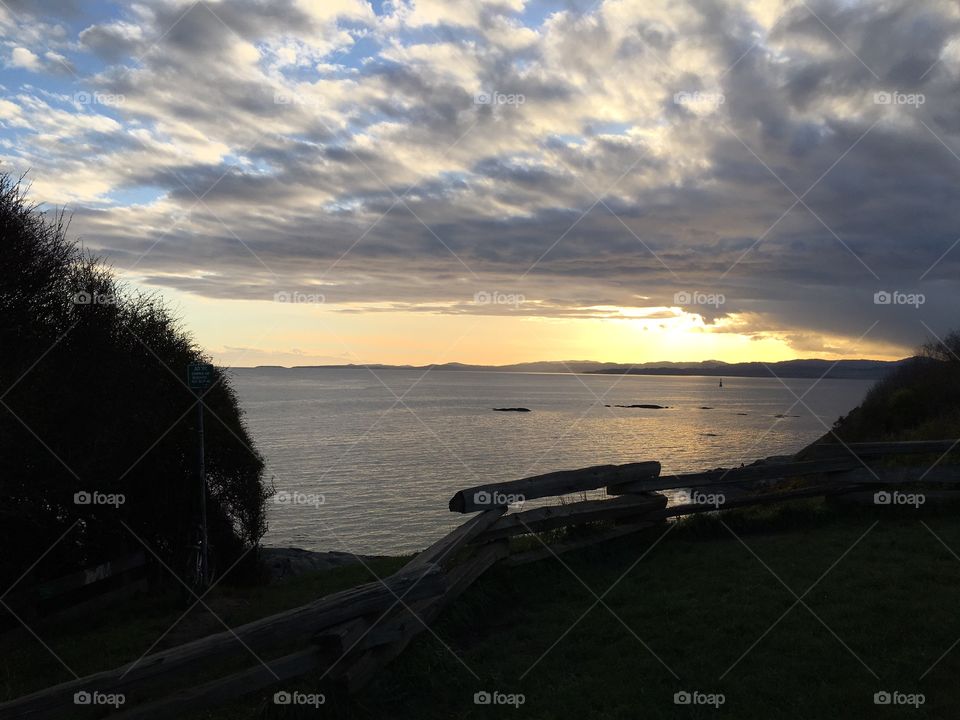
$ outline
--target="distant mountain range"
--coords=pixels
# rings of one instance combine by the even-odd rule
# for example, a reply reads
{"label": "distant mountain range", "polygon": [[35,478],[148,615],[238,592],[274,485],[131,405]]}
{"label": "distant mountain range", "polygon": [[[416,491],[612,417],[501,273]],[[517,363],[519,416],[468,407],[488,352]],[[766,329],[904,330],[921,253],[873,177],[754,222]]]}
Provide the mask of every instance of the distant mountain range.
{"label": "distant mountain range", "polygon": [[634,368],[616,369],[601,368],[590,372],[605,374],[679,375],[734,377],[822,378],[832,379],[878,379],[906,360],[890,361],[864,360],[849,360],[831,361],[819,359],[800,359],[768,363],[755,362],[729,363],[710,361],[699,363],[659,363],[645,364]]}
{"label": "distant mountain range", "polygon": [[846,379],[878,379],[905,361],[847,360],[800,359],[767,363],[755,362],[729,363],[713,360],[697,362],[650,362],[633,365],[628,364],[590,361],[542,361],[493,366],[452,363],[418,366],[377,364],[363,365],[357,364],[284,367],[280,366],[257,366],[257,370],[295,371],[313,369],[363,369],[382,370],[393,369],[455,371],[476,371],[554,373],[619,374],[689,376],[811,378]]}

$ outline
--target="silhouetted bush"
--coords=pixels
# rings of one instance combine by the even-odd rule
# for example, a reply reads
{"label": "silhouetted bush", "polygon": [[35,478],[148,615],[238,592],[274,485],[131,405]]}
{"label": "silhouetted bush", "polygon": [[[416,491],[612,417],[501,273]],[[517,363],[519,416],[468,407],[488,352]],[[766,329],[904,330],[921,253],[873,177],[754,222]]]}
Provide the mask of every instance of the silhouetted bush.
{"label": "silhouetted bush", "polygon": [[[47,217],[27,201],[20,182],[0,175],[0,483],[0,579],[7,585],[50,549],[34,573],[48,577],[143,548],[138,537],[179,572],[198,517],[199,487],[195,474],[196,422],[195,396],[185,385],[187,364],[207,359],[155,296],[126,292],[103,261],[85,254],[67,238],[64,214]],[[235,394],[221,370],[215,370],[215,385],[205,394],[206,468],[209,487],[208,512],[211,540],[223,569],[265,533],[265,501],[269,494],[262,481],[263,462],[243,424]],[[76,492],[123,493],[125,501],[120,507],[74,503]]]}
{"label": "silhouetted bush", "polygon": [[[845,441],[945,439],[960,436],[960,332],[954,331],[941,340],[932,340],[921,347],[917,356],[907,361],[872,387],[861,405],[836,422],[833,430]],[[824,441],[833,442],[835,438],[828,436]]]}

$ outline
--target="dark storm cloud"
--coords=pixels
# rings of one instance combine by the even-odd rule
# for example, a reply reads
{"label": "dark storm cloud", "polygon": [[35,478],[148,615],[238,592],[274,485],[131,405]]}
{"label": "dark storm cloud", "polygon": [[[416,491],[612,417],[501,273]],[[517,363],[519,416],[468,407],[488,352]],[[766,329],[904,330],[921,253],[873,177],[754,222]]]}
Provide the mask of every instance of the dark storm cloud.
{"label": "dark storm cloud", "polygon": [[128,57],[135,55],[142,46],[140,29],[137,25],[129,24],[124,25],[115,24],[111,25],[99,25],[91,26],[81,31],[78,38],[81,44],[111,64]]}
{"label": "dark storm cloud", "polygon": [[[136,15],[86,27],[77,42],[110,63],[91,85],[125,98],[111,113],[118,123],[94,122],[95,107],[79,117],[50,118],[50,132],[30,137],[18,159],[38,167],[70,168],[70,189],[102,179],[115,189],[160,188],[162,199],[137,208],[78,207],[74,224],[122,268],[134,266],[152,284],[223,298],[262,299],[283,288],[321,287],[330,304],[368,303],[433,312],[502,312],[468,302],[475,289],[506,287],[536,300],[515,311],[557,317],[593,316],[590,307],[672,307],[679,290],[723,292],[723,307],[691,308],[712,324],[730,320],[747,333],[789,332],[799,345],[816,346],[819,334],[855,338],[879,320],[871,335],[907,347],[926,335],[921,320],[939,331],[951,325],[960,267],[960,204],[960,29],[959,9],[947,2],[811,2],[755,15],[741,2],[711,0],[686,4],[604,3],[589,13],[556,11],[533,33],[502,7],[485,7],[474,18],[420,16],[410,7],[374,19],[363,6],[317,18],[295,2],[198,5],[155,3]],[[922,308],[877,306],[873,294],[882,290],[925,293]],[[883,102],[884,93],[923,94],[919,103]],[[502,93],[513,101],[485,102],[478,93]],[[36,118],[43,108],[18,100]]]}

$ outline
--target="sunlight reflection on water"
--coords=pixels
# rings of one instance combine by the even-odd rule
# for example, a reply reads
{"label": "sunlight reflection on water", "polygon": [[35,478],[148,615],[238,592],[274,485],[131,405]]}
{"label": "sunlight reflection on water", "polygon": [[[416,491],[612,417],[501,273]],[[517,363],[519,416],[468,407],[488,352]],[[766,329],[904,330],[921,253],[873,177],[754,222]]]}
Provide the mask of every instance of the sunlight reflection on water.
{"label": "sunlight reflection on water", "polygon": [[[243,369],[234,371],[234,381],[248,424],[278,490],[323,496],[323,504],[270,504],[267,545],[290,545],[316,550],[341,550],[367,554],[410,552],[423,547],[465,519],[447,510],[448,499],[460,488],[565,469],[659,459],[665,472],[681,472],[748,463],[762,456],[791,453],[823,434],[833,422],[860,402],[871,382],[856,380],[822,380],[803,398],[804,406],[775,378],[725,378],[723,388],[711,377],[610,376],[448,371],[377,370],[377,378],[366,370],[297,369]],[[782,381],[800,397],[815,381],[792,379]],[[603,405],[645,403],[671,406],[662,410],[613,408]],[[491,412],[500,406],[531,408],[531,413]]]}

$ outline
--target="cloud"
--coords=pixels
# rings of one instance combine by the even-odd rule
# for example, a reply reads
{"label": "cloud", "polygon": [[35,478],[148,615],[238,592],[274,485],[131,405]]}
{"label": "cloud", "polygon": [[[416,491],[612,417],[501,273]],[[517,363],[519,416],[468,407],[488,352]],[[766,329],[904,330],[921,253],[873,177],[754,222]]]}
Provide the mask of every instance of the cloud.
{"label": "cloud", "polygon": [[[8,88],[0,101],[0,121],[16,142],[0,148],[3,167],[32,169],[40,199],[72,205],[75,229],[133,279],[217,298],[268,298],[283,288],[319,288],[333,307],[453,313],[516,313],[555,317],[597,317],[596,308],[670,308],[681,290],[725,295],[724,305],[683,308],[701,314],[710,332],[780,333],[799,349],[830,348],[872,329],[877,341],[909,346],[926,335],[922,322],[939,331],[952,324],[960,265],[960,221],[953,196],[960,170],[960,11],[953,2],[732,2],[602,2],[591,9],[567,7],[535,20],[520,2],[396,3],[378,15],[365,3],[161,3],[132,7],[116,17],[63,19],[40,13],[29,22],[60,29],[52,50],[33,33],[27,46],[9,46],[10,63],[39,75],[67,66],[87,68],[71,93],[40,87]],[[469,299],[484,288],[522,293],[529,301],[512,309],[478,306]],[[874,292],[896,289],[927,294],[923,309],[876,306]]]}
{"label": "cloud", "polygon": [[143,29],[139,24],[129,22],[118,21],[89,26],[79,33],[78,40],[83,46],[109,62],[113,63],[135,55],[142,46],[145,40]]}
{"label": "cloud", "polygon": [[36,71],[40,69],[41,65],[40,59],[32,52],[28,48],[17,47],[12,50],[10,57],[9,66],[16,67]]}

